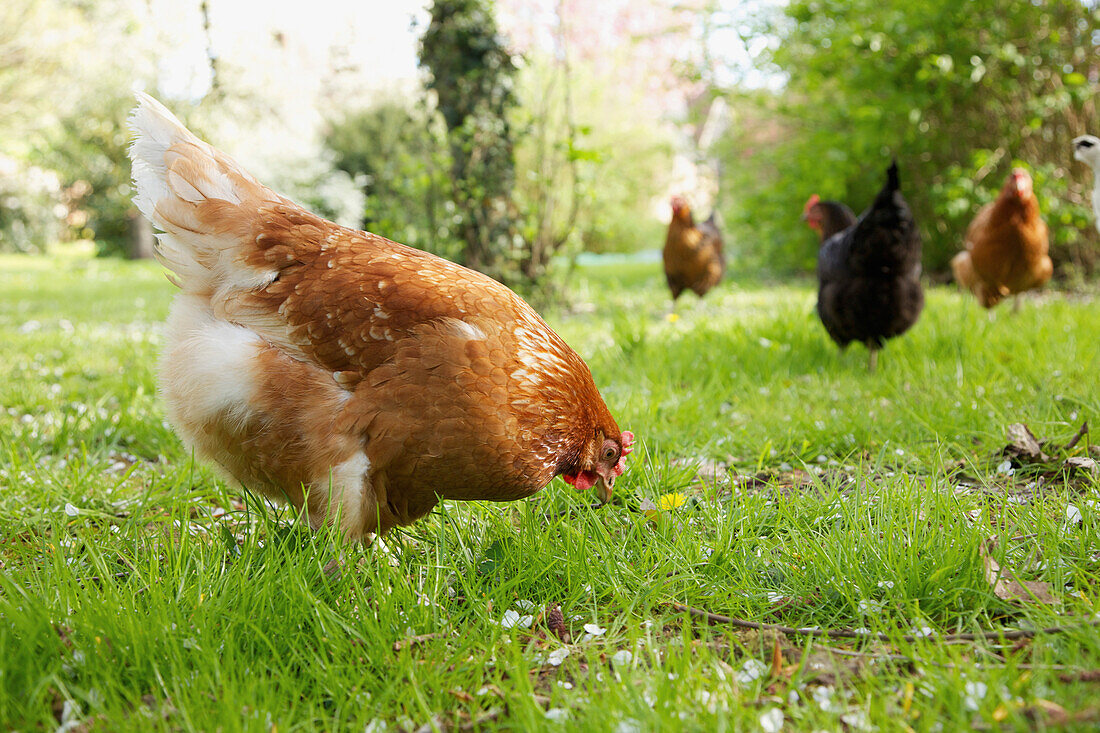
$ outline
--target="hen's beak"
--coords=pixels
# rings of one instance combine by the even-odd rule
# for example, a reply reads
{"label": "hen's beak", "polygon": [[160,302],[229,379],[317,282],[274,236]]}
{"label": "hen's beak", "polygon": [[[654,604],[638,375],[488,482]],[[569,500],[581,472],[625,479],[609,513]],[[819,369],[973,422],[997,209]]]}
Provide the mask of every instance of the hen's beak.
{"label": "hen's beak", "polygon": [[607,504],[612,499],[612,489],[614,482],[614,476],[610,477],[606,477],[601,474],[597,474],[596,482],[593,489],[602,504]]}

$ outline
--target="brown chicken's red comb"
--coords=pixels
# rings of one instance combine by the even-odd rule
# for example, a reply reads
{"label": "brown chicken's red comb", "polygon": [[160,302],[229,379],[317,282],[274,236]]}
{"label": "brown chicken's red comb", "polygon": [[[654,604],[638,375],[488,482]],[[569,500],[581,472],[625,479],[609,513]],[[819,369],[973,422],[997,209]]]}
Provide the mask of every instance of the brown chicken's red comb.
{"label": "brown chicken's red comb", "polygon": [[623,431],[621,436],[622,448],[622,453],[619,460],[614,469],[616,475],[621,475],[625,470],[625,461],[628,454],[632,452],[635,438],[634,434],[630,431]]}

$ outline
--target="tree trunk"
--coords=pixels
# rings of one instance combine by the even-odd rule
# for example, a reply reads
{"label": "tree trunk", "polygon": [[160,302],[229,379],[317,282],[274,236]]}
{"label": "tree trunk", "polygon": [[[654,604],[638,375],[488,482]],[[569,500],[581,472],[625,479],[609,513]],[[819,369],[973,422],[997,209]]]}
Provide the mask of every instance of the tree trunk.
{"label": "tree trunk", "polygon": [[127,253],[128,259],[148,259],[154,257],[155,238],[151,224],[140,213],[134,212],[129,216],[129,231]]}

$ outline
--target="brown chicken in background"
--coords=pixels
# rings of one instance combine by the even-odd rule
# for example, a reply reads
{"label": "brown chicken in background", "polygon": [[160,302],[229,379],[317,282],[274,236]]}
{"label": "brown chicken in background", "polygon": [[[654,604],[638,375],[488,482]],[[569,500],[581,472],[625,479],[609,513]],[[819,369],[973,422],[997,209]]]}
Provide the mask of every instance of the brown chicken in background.
{"label": "brown chicken in background", "polygon": [[714,213],[703,223],[696,225],[690,207],[684,198],[677,196],[671,199],[672,215],[663,252],[663,260],[667,283],[673,297],[673,306],[684,289],[690,289],[701,298],[721,280],[725,267],[722,236],[717,227]]}
{"label": "brown chicken in background", "polygon": [[[956,255],[951,263],[956,281],[975,295],[984,308],[992,308],[1005,297],[1040,287],[1050,279],[1053,269],[1048,252],[1048,229],[1040,214],[1030,175],[1024,169],[1016,168],[1012,172],[996,200],[982,208],[969,226],[966,237],[966,250]],[[1014,310],[1020,306],[1018,296],[1014,304]]]}
{"label": "brown chicken in background", "polygon": [[130,121],[137,135],[131,150],[138,208],[161,230],[157,253],[181,292],[173,302],[160,371],[160,386],[171,421],[186,443],[240,484],[307,511],[311,526],[338,521],[351,540],[415,521],[443,499],[507,501],[533,495],[559,474],[578,489],[594,488],[606,502],[631,450],[633,434],[620,430],[601,397],[585,362],[518,296],[494,280],[430,254],[324,220],[258,183],[229,157],[195,137],[159,102],[142,94]]}

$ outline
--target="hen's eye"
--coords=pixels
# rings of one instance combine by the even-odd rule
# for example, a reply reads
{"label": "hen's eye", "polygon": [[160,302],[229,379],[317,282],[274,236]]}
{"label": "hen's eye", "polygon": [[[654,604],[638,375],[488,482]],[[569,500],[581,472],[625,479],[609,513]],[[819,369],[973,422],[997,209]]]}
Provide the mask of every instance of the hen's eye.
{"label": "hen's eye", "polygon": [[614,458],[616,452],[614,448],[610,447],[605,450],[604,455],[604,460],[610,460]]}

